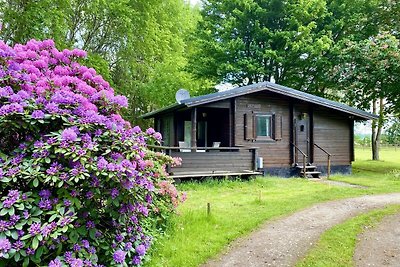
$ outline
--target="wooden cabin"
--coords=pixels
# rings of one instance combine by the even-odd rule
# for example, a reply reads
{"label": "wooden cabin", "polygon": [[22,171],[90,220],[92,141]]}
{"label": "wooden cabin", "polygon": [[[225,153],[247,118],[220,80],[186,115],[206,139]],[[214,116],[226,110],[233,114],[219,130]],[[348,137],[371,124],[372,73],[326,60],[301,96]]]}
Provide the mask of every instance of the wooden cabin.
{"label": "wooden cabin", "polygon": [[377,118],[373,114],[333,101],[269,82],[265,82],[187,99],[168,107],[145,114],[142,118],[154,118],[155,129],[163,134],[163,145],[157,148],[174,157],[182,157],[182,166],[167,168],[173,178],[212,176],[265,174],[287,177],[297,175],[319,177],[320,173],[326,174],[335,173],[351,173],[351,162],[354,161],[354,122]]}

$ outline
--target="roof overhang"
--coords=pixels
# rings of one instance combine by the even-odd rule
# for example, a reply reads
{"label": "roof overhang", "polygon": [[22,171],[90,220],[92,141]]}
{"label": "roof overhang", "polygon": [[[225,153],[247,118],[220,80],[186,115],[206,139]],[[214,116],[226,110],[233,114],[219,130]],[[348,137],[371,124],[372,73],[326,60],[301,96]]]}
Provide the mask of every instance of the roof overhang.
{"label": "roof overhang", "polygon": [[235,97],[263,91],[268,91],[295,99],[311,103],[342,112],[346,113],[352,116],[357,120],[364,120],[377,119],[378,116],[362,110],[351,107],[347,105],[310,94],[287,87],[268,82],[262,82],[264,83],[259,83],[210,94],[191,98],[183,100],[180,104],[174,104],[158,110],[145,114],[139,117],[145,119],[150,118],[187,107],[194,107]]}

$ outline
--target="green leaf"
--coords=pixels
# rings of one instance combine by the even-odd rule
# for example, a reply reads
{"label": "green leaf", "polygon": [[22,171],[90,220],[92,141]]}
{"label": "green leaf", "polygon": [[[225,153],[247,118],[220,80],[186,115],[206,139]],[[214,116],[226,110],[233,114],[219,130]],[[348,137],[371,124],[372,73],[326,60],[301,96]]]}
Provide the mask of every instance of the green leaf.
{"label": "green leaf", "polygon": [[0,212],[0,216],[3,216],[7,214],[8,213],[8,209],[4,209],[4,207]]}
{"label": "green leaf", "polygon": [[8,213],[10,216],[15,214],[15,210],[14,207],[11,207],[8,212]]}
{"label": "green leaf", "polygon": [[12,231],[11,237],[15,240],[19,239],[18,238],[18,233],[16,231]]}
{"label": "green leaf", "polygon": [[96,229],[92,228],[94,229],[90,229],[89,231],[89,235],[94,241],[95,239]]}
{"label": "green leaf", "polygon": [[29,257],[26,257],[24,260],[22,267],[28,267],[30,261]]}
{"label": "green leaf", "polygon": [[32,237],[31,234],[28,234],[24,236],[20,239],[22,240],[25,240]]}
{"label": "green leaf", "polygon": [[39,183],[39,181],[36,177],[33,181],[33,185],[34,187],[38,187]]}
{"label": "green leaf", "polygon": [[56,219],[58,215],[56,214],[52,215],[49,219],[49,222],[52,222]]}
{"label": "green leaf", "polygon": [[14,255],[14,259],[17,263],[20,259],[21,254],[19,252]]}
{"label": "green leaf", "polygon": [[33,249],[37,249],[39,245],[39,239],[38,241],[37,237],[34,237],[32,241],[32,247]]}
{"label": "green leaf", "polygon": [[44,251],[44,247],[42,245],[41,247],[37,249],[35,256],[36,258],[40,258]]}

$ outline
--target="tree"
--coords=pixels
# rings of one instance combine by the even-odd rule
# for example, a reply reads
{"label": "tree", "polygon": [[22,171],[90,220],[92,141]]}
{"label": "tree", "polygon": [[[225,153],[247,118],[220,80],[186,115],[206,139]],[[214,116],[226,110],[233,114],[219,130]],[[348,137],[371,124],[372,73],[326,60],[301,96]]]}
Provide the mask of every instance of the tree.
{"label": "tree", "polygon": [[394,121],[388,129],[386,130],[387,142],[392,145],[400,145],[400,122],[399,118],[398,118],[394,120]]}
{"label": "tree", "polygon": [[200,49],[193,61],[193,69],[197,74],[217,81],[230,82],[237,84],[249,84],[257,82],[273,80],[282,84],[288,77],[294,62],[298,61],[303,56],[325,50],[330,46],[330,36],[329,32],[318,30],[318,25],[327,15],[325,2],[320,0],[306,1],[292,0],[288,1],[270,0],[266,1],[254,0],[226,1],[216,0],[211,0],[203,2],[203,20],[199,23]]}
{"label": "tree", "polygon": [[372,146],[372,156],[373,160],[379,160],[379,146],[383,127],[389,113],[398,112],[398,106],[400,90],[400,51],[400,44],[398,39],[394,36],[387,32],[383,32],[373,37],[359,42],[347,42],[342,53],[342,64],[338,65],[337,71],[339,82],[345,89],[344,94],[351,103],[361,108],[368,109],[372,106],[372,112],[380,117],[373,121],[371,138]]}
{"label": "tree", "polygon": [[17,43],[24,43],[32,38],[44,39],[49,38],[54,39],[60,49],[77,47],[88,51],[89,55],[85,64],[96,68],[115,87],[118,92],[126,95],[133,108],[124,112],[126,116],[130,121],[138,122],[137,117],[145,112],[173,101],[175,91],[184,86],[195,94],[199,91],[203,81],[194,79],[192,75],[185,70],[189,48],[187,46],[186,38],[197,23],[197,11],[181,0],[135,0],[97,1],[93,0],[85,1],[74,0],[58,1],[43,0],[45,1],[0,0],[0,18],[3,28],[0,32],[0,36],[10,45]]}

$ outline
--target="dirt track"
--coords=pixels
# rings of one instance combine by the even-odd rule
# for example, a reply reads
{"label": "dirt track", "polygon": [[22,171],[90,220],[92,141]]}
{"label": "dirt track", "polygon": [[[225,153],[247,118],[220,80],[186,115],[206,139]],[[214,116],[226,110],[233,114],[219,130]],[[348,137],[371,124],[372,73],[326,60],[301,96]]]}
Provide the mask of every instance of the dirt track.
{"label": "dirt track", "polygon": [[400,213],[384,218],[383,220],[378,226],[370,230],[366,230],[359,238],[354,257],[353,258],[356,266],[385,266],[396,267],[400,266]]}
{"label": "dirt track", "polygon": [[305,256],[306,253],[319,238],[321,234],[331,227],[344,221],[349,218],[376,208],[381,208],[389,204],[400,204],[400,193],[377,195],[372,195],[317,204],[311,207],[281,219],[266,224],[246,237],[233,243],[228,250],[218,258],[206,263],[203,267],[259,266],[293,266],[300,259]]}

